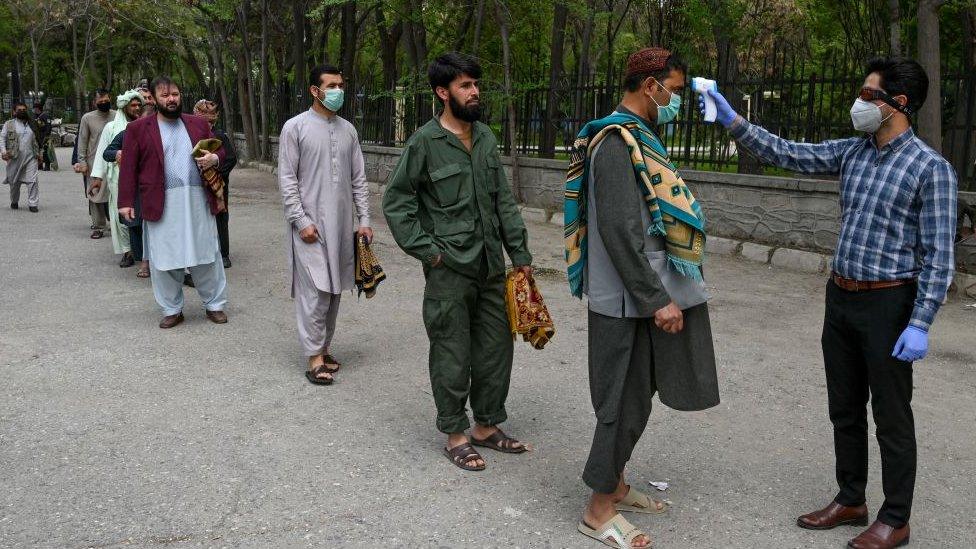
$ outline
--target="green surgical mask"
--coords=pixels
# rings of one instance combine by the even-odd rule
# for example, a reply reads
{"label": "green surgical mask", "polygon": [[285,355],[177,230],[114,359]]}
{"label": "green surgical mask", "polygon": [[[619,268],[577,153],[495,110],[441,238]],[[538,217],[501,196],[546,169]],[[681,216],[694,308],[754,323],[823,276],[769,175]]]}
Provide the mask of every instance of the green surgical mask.
{"label": "green surgical mask", "polygon": [[670,94],[670,99],[667,105],[663,106],[657,103],[653,96],[650,98],[654,101],[658,108],[657,115],[657,123],[660,125],[666,124],[674,120],[679,113],[681,105],[681,96],[675,94],[662,85]]}
{"label": "green surgical mask", "polygon": [[344,90],[340,89],[332,89],[322,90],[321,88],[317,88],[320,92],[324,92],[324,97],[320,97],[318,98],[321,104],[327,109],[332,112],[337,112],[342,106],[344,102]]}

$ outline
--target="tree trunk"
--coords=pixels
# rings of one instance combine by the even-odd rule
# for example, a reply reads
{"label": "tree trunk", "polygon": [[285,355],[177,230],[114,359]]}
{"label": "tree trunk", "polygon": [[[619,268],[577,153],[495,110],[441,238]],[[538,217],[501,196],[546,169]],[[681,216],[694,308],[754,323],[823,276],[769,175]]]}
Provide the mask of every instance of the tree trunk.
{"label": "tree trunk", "polygon": [[398,77],[397,62],[397,45],[402,34],[403,25],[402,20],[398,20],[392,27],[387,27],[385,16],[381,7],[376,10],[376,24],[379,37],[380,54],[383,70],[383,82],[382,117],[391,122],[383,126],[383,144],[390,147],[394,144],[397,126],[395,108],[395,98],[394,94]]}
{"label": "tree trunk", "polygon": [[345,79],[355,81],[356,79],[354,62],[358,35],[356,23],[357,17],[357,6],[355,2],[348,2],[342,6],[341,15],[340,58],[341,58],[340,67]]}
{"label": "tree trunk", "polygon": [[918,61],[924,69],[928,77],[929,82],[927,99],[918,113],[917,122],[920,137],[931,147],[939,153],[942,148],[941,74],[940,48],[938,11],[946,0],[919,0],[917,21],[918,31]]}
{"label": "tree trunk", "polygon": [[30,35],[30,41],[32,57],[33,87],[34,97],[38,99],[40,89],[39,70],[39,66],[38,40],[32,32]]}
{"label": "tree trunk", "polygon": [[550,63],[549,88],[546,103],[546,112],[543,122],[543,131],[540,155],[545,158],[553,158],[555,151],[556,135],[560,127],[560,120],[558,104],[563,76],[563,64],[565,41],[565,30],[567,21],[568,11],[566,4],[558,0],[554,4],[552,28],[550,46]]}
{"label": "tree trunk", "polygon": [[269,130],[268,89],[268,76],[269,70],[268,63],[269,59],[268,54],[268,0],[261,0],[261,62],[260,91],[259,89],[260,99],[261,151],[261,160],[269,160],[270,138]]}
{"label": "tree trunk", "polygon": [[504,75],[504,90],[506,98],[507,123],[505,127],[504,148],[513,159],[512,174],[512,191],[517,201],[521,201],[519,178],[517,142],[517,119],[513,96],[510,33],[507,7],[502,0],[495,0],[495,15],[499,30],[502,46],[502,60]]}
{"label": "tree trunk", "polygon": [[887,0],[887,9],[889,17],[889,46],[891,55],[899,55],[902,53],[901,32],[900,0]]}
{"label": "tree trunk", "polygon": [[584,118],[584,109],[582,89],[590,79],[590,59],[592,43],[592,38],[595,21],[595,0],[587,0],[587,18],[584,24],[582,33],[581,44],[577,61],[576,74],[576,84],[577,90],[574,108],[574,116],[578,121]]}
{"label": "tree trunk", "polygon": [[478,56],[480,47],[480,43],[483,30],[483,24],[485,4],[485,0],[478,0],[476,12],[477,16],[475,22],[475,29],[472,47],[472,54]]}
{"label": "tree trunk", "polygon": [[304,34],[306,18],[304,9],[305,5],[304,0],[292,0],[293,32],[292,62],[294,78],[293,83],[294,95],[298,106],[304,106],[307,100],[307,91],[304,84],[306,76],[302,74],[305,63],[305,39]]}

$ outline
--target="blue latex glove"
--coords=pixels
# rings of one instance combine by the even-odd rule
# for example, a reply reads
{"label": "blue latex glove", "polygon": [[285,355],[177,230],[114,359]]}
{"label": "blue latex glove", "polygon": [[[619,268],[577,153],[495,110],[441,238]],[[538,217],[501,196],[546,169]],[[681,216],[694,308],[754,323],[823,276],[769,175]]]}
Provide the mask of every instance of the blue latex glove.
{"label": "blue latex glove", "polygon": [[[707,92],[715,102],[717,111],[716,120],[718,122],[727,128],[735,121],[737,114],[721,93],[715,90],[708,90]],[[705,113],[704,98],[699,94],[698,101],[700,113],[704,116]]]}
{"label": "blue latex glove", "polygon": [[901,361],[910,362],[923,359],[926,355],[928,350],[928,333],[920,328],[909,325],[903,332],[897,342],[891,355]]}

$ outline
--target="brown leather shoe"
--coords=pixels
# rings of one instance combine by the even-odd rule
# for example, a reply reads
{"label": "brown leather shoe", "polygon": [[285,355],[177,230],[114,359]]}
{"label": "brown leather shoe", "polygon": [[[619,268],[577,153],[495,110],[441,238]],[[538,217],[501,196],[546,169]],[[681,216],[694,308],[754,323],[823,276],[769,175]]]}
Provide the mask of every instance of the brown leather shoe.
{"label": "brown leather shoe", "polygon": [[895,528],[876,520],[870,527],[855,538],[848,542],[848,547],[855,549],[889,549],[903,546],[908,544],[910,539],[910,526],[907,524],[900,528]]}
{"label": "brown leather shoe", "polygon": [[173,315],[167,316],[162,319],[159,324],[159,328],[166,329],[172,328],[178,325],[184,321],[184,317],[182,312]]}
{"label": "brown leather shoe", "polygon": [[831,502],[826,508],[802,516],[797,519],[797,525],[802,528],[814,530],[825,530],[834,528],[841,525],[849,525],[866,526],[868,522],[868,511],[866,505],[854,507],[843,506],[835,502]]}
{"label": "brown leather shoe", "polygon": [[207,310],[206,313],[207,318],[214,323],[219,324],[223,324],[228,322],[227,315],[222,311],[213,311]]}

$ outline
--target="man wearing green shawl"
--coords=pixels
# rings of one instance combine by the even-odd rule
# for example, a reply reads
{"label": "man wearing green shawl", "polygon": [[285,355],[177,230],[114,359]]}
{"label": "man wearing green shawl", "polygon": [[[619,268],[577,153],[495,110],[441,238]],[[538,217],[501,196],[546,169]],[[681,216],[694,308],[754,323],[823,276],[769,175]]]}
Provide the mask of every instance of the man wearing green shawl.
{"label": "man wearing green shawl", "polygon": [[117,135],[126,129],[127,124],[141,116],[144,99],[138,90],[130,90],[116,97],[117,109],[115,118],[104,127],[96,150],[91,173],[93,180],[88,194],[95,196],[104,184],[108,187],[109,220],[114,251],[123,256],[119,266],[125,268],[134,265],[134,259],[131,250],[129,230],[119,219],[117,202],[119,169],[118,158],[122,152],[117,153],[116,161],[108,162],[104,160],[103,153]]}
{"label": "man wearing green shawl", "polygon": [[663,48],[644,48],[629,57],[624,82],[625,93],[614,114],[587,124],[575,140],[566,187],[566,249],[570,287],[575,296],[588,295],[589,387],[597,423],[583,479],[593,492],[578,527],[584,535],[622,547],[641,548],[650,546],[650,537],[628,522],[619,512],[656,514],[667,511],[667,506],[625,484],[624,469],[649,420],[652,396],[657,392],[662,403],[677,410],[702,410],[719,404],[718,385],[702,268],[705,238],[703,213],[671,161],[656,129],[677,117],[686,80],[686,65]]}

